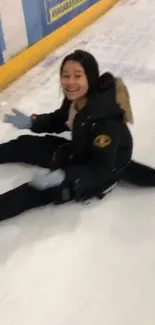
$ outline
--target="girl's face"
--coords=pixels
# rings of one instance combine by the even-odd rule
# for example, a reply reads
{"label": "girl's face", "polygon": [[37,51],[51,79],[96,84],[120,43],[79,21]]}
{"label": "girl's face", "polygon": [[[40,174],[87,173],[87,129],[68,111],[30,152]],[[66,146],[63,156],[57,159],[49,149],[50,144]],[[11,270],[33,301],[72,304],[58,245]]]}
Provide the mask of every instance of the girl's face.
{"label": "girl's face", "polygon": [[88,89],[88,83],[87,78],[84,71],[83,67],[77,61],[73,61],[69,60],[71,61],[67,61],[64,65],[61,76],[61,85],[63,89],[64,94],[67,98],[68,99],[72,101],[75,101],[81,98],[86,96]]}

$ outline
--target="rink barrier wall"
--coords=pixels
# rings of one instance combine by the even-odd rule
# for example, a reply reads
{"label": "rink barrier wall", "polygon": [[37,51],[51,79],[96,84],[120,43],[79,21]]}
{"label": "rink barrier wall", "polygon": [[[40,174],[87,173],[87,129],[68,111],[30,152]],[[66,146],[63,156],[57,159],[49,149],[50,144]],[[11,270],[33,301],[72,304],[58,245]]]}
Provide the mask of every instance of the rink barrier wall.
{"label": "rink barrier wall", "polygon": [[[79,33],[83,29],[89,25],[94,22],[119,1],[117,0],[100,0],[81,13],[79,14],[59,28],[55,30],[42,39],[10,59],[5,63],[0,66],[0,92],[21,76],[29,70],[39,63],[49,54],[56,49],[62,45],[71,38]],[[5,51],[5,39],[3,40],[0,36],[0,65],[3,59],[1,49],[2,44]],[[1,36],[2,34],[2,27],[1,29]],[[48,33],[48,30],[45,31]],[[32,42],[33,36],[31,40]]]}

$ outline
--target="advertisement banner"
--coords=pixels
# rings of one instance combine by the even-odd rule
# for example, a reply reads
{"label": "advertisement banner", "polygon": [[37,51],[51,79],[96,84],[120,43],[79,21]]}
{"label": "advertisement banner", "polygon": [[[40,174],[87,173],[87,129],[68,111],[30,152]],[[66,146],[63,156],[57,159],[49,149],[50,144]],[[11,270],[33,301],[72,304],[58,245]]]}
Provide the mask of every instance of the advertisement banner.
{"label": "advertisement banner", "polygon": [[43,0],[44,4],[43,13],[42,17],[43,23],[44,36],[55,30],[69,21],[79,14],[84,11],[97,2],[99,2],[96,0]]}

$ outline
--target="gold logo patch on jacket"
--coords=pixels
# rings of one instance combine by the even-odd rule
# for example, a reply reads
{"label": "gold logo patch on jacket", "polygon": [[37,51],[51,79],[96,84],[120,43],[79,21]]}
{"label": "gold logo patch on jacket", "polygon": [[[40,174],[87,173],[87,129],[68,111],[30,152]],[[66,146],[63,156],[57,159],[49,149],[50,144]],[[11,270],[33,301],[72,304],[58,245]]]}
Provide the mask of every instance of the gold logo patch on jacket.
{"label": "gold logo patch on jacket", "polygon": [[94,145],[100,148],[103,148],[111,144],[111,140],[112,141],[110,136],[108,135],[99,135],[95,138],[94,143]]}

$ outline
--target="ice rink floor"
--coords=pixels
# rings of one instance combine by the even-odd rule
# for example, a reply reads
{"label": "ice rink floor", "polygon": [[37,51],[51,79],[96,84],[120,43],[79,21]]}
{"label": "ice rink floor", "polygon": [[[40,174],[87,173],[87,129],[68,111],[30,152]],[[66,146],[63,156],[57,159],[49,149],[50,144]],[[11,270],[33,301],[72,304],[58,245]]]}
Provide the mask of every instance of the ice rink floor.
{"label": "ice rink floor", "polygon": [[[0,224],[0,325],[155,325],[155,190],[143,189],[137,189],[125,186],[119,186],[102,201],[95,201],[88,205],[77,204],[73,203],[58,207],[49,206],[26,213],[16,218]],[[91,51],[99,61],[101,72],[109,70],[123,77],[128,86],[135,118],[135,124],[132,128],[134,139],[134,158],[139,161],[155,167],[155,0],[133,0],[129,1],[121,0],[119,4],[106,15],[67,44],[50,55],[44,61],[2,93],[0,95],[0,142],[6,141],[22,133],[3,123],[3,113],[14,107],[18,108],[27,113],[38,112],[49,112],[58,108],[62,98],[59,83],[59,66],[63,57],[75,48],[81,48]],[[1,193],[31,179],[36,168],[28,166],[16,165],[0,165],[0,189]]]}

